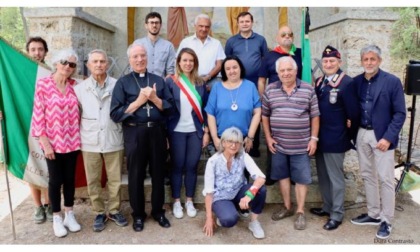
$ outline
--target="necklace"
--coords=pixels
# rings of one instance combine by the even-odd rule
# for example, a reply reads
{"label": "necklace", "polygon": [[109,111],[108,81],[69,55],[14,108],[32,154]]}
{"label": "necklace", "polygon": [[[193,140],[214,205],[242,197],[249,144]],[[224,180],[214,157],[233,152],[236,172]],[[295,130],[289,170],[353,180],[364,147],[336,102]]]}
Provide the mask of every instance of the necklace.
{"label": "necklace", "polygon": [[232,103],[231,108],[232,111],[236,111],[238,109],[237,100],[238,92],[241,86],[241,84],[240,84],[236,91],[235,99],[233,99],[232,92],[232,90],[230,90],[230,94]]}
{"label": "necklace", "polygon": [[[138,81],[137,80],[136,76],[133,71],[132,74],[139,89],[141,89],[141,87]],[[149,85],[149,77],[147,74],[147,88]],[[140,72],[139,76],[141,75],[145,76],[144,75],[144,73],[142,74]]]}

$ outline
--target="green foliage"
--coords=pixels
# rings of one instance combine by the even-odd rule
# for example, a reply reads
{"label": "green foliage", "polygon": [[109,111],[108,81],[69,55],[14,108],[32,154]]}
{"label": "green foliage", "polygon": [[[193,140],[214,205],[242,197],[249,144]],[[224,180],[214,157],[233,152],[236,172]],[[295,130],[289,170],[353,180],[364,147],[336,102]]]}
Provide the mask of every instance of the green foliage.
{"label": "green foliage", "polygon": [[18,7],[0,7],[0,36],[1,36],[14,46],[19,49],[24,50],[26,41],[21,15]]}
{"label": "green foliage", "polygon": [[399,13],[400,17],[393,25],[391,40],[391,54],[397,58],[401,59],[404,62],[408,62],[409,59],[413,59],[420,60],[420,7],[405,7],[403,8],[392,8]]}

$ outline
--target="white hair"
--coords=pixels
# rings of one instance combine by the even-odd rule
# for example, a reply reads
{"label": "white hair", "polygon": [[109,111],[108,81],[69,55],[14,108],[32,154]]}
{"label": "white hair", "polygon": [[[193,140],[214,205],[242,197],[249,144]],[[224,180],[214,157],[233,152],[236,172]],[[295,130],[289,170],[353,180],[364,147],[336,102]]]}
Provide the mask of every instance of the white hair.
{"label": "white hair", "polygon": [[100,49],[95,49],[91,51],[88,54],[88,62],[89,62],[93,54],[96,53],[100,54],[104,56],[106,61],[108,62],[108,58],[107,54],[104,50]]}
{"label": "white hair", "polygon": [[291,63],[294,70],[297,70],[298,68],[296,62],[292,57],[288,56],[285,56],[281,57],[277,60],[276,60],[275,64],[276,68],[276,72],[279,73],[278,70],[281,63],[287,62]]}
{"label": "white hair", "polygon": [[[53,68],[53,72],[55,72],[57,63],[58,63],[62,60],[67,60],[72,57],[75,57],[76,59],[76,63],[78,63],[79,59],[79,58],[76,52],[71,48],[66,48],[68,49],[62,49],[52,56],[51,61]],[[77,72],[75,68],[74,74],[76,72]]]}
{"label": "white hair", "polygon": [[210,21],[210,26],[211,24],[211,20],[209,16],[206,14],[202,13],[200,14],[195,17],[194,24],[196,25],[198,24],[198,20],[201,19],[206,19]]}
{"label": "white hair", "polygon": [[241,131],[241,130],[236,127],[229,127],[231,128],[227,128],[222,134],[220,138],[219,151],[219,153],[222,153],[224,150],[222,143],[226,141],[238,142],[240,146],[240,147],[237,154],[234,156],[237,157],[243,154],[243,135]]}
{"label": "white hair", "polygon": [[146,54],[147,57],[147,49],[145,45],[139,42],[135,42],[130,45],[129,46],[127,49],[127,57],[130,58],[130,55],[131,51],[135,46],[143,48]]}

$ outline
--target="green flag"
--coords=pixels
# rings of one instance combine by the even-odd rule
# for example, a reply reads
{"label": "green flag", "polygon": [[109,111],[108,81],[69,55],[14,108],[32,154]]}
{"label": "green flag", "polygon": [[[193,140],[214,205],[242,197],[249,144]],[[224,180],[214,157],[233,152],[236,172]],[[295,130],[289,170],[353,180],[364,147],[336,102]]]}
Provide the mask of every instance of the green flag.
{"label": "green flag", "polygon": [[309,33],[310,20],[309,11],[309,7],[304,7],[306,8],[302,8],[302,20],[301,37],[301,41],[302,63],[303,67],[302,74],[302,80],[308,83],[312,84],[311,58],[310,42],[308,33]]}
{"label": "green flag", "polygon": [[30,136],[30,129],[36,81],[40,78],[47,76],[52,73],[47,68],[40,65],[18,50],[9,44],[0,36],[0,109],[3,113],[2,131],[3,143],[5,154],[4,158],[10,172],[15,176],[26,181],[39,186],[44,187],[48,187],[48,171],[43,153],[36,139]]}

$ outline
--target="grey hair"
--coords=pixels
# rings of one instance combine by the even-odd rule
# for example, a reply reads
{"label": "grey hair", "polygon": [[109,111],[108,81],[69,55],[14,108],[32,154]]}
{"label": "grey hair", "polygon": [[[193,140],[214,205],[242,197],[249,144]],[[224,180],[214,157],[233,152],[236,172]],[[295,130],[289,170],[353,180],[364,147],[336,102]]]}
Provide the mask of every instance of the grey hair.
{"label": "grey hair", "polygon": [[238,153],[234,156],[237,157],[243,154],[243,135],[241,131],[241,130],[236,127],[229,127],[231,128],[227,128],[222,134],[220,139],[219,150],[218,152],[221,153],[224,151],[224,148],[222,144],[225,141],[229,141],[238,142],[240,143],[240,147]]}
{"label": "grey hair", "polygon": [[206,19],[210,21],[210,26],[211,24],[211,20],[209,16],[206,14],[202,13],[196,16],[194,21],[194,25],[197,25],[198,24],[198,20],[201,19]]}
{"label": "grey hair", "polygon": [[93,54],[96,53],[102,54],[105,58],[108,63],[108,58],[107,54],[104,50],[100,49],[95,49],[91,51],[88,54],[88,62],[89,62]]}
{"label": "grey hair", "polygon": [[135,42],[130,45],[129,46],[127,49],[127,57],[130,58],[130,53],[133,48],[133,47],[138,46],[143,48],[146,54],[147,57],[147,49],[145,45],[141,43],[137,42]]}
{"label": "grey hair", "polygon": [[377,45],[371,44],[372,45],[368,45],[361,49],[360,54],[361,59],[365,54],[366,54],[370,52],[372,52],[376,54],[377,54],[377,56],[381,59],[382,59],[381,54],[381,50]]}
{"label": "grey hair", "polygon": [[297,70],[298,69],[296,61],[291,57],[289,56],[285,56],[281,57],[277,60],[276,60],[275,64],[276,68],[276,72],[279,73],[278,70],[280,63],[287,62],[291,63],[294,70]]}
{"label": "grey hair", "polygon": [[[76,52],[71,48],[66,48],[68,49],[62,49],[52,56],[51,61],[53,68],[53,72],[55,72],[57,63],[58,63],[62,60],[67,60],[71,57],[75,57],[76,59],[76,63],[78,63],[79,59],[79,58]],[[77,67],[74,72],[75,74],[77,71]]]}

